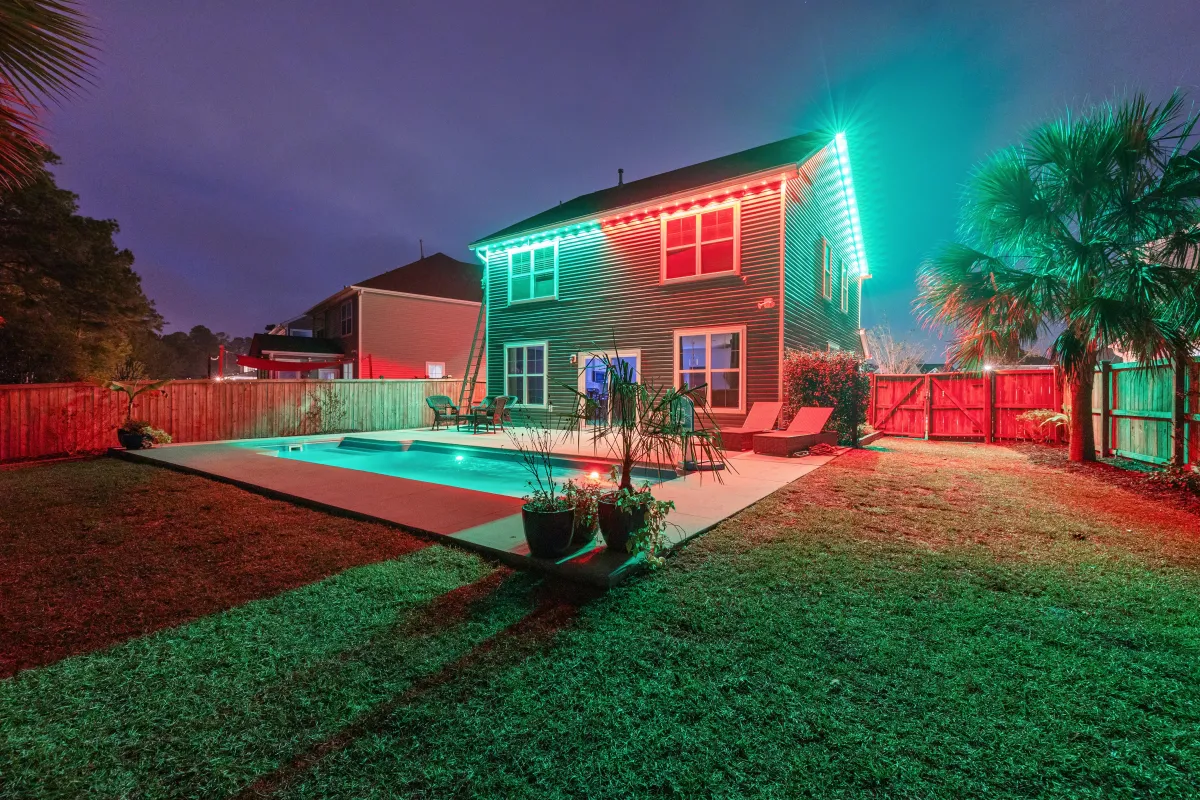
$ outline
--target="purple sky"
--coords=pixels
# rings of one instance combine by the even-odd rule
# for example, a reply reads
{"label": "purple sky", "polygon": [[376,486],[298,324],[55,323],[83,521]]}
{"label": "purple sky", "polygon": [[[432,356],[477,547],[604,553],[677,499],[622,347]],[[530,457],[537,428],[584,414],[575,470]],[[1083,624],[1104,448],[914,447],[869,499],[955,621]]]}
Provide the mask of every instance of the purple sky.
{"label": "purple sky", "polygon": [[301,311],[344,285],[417,258],[418,242],[466,260],[468,242],[568,198],[615,183],[618,166],[630,180],[783,138],[836,120],[846,124],[873,278],[864,289],[867,326],[886,315],[898,335],[909,331],[914,270],[925,255],[953,233],[958,195],[971,164],[1062,107],[1132,88],[1158,96],[1200,83],[1200,4],[1194,0],[1040,0],[1036,2],[657,2],[555,3],[365,2],[93,0],[85,4],[100,31],[102,52],[96,89],[52,115],[50,140],[63,159],[59,182],[80,194],[84,213],[117,219],[147,289],[173,330],[201,324],[242,336]]}

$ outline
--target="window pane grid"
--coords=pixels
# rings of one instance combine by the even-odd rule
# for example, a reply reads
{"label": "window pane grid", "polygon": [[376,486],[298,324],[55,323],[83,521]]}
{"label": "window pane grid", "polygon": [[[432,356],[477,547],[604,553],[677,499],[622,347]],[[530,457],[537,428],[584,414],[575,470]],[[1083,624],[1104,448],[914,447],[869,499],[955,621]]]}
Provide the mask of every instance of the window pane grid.
{"label": "window pane grid", "polygon": [[509,268],[509,302],[552,297],[556,296],[557,246],[552,244],[510,253]]}
{"label": "window pane grid", "polygon": [[712,409],[739,409],[741,405],[741,333],[736,331],[699,333],[677,336],[679,388],[687,389],[705,386],[706,400]]}
{"label": "window pane grid", "polygon": [[718,273],[736,271],[735,246],[735,206],[665,220],[664,228],[664,256],[663,273],[666,280]]}
{"label": "window pane grid", "polygon": [[544,405],[546,392],[545,355],[545,345],[514,345],[506,347],[506,368],[505,383],[507,394],[516,397],[515,403],[523,405]]}

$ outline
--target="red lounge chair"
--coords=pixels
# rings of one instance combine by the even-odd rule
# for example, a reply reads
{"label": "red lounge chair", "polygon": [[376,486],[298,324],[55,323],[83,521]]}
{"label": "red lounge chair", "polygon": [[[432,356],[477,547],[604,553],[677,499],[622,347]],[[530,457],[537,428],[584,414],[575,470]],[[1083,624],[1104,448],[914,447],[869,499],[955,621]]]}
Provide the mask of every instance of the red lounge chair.
{"label": "red lounge chair", "polygon": [[753,436],[753,448],[756,453],[786,457],[797,451],[806,449],[818,443],[836,445],[838,440],[837,432],[822,431],[833,412],[833,408],[817,407],[800,408],[786,430],[761,433]]}
{"label": "red lounge chair", "polygon": [[725,450],[745,450],[750,449],[753,435],[773,429],[778,418],[783,404],[779,402],[755,402],[741,427],[726,428],[720,429],[720,447]]}

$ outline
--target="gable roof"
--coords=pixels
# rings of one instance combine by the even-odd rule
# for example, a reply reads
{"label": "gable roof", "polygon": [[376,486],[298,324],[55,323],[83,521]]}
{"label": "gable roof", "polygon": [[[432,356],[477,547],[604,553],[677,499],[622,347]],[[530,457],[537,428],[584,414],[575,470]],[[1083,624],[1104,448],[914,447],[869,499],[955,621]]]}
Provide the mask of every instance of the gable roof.
{"label": "gable roof", "polygon": [[477,302],[482,302],[482,265],[460,261],[439,252],[424,258],[356,283],[352,286]]}
{"label": "gable roof", "polygon": [[264,352],[273,352],[338,355],[343,353],[342,343],[334,339],[257,333],[252,338],[249,354],[254,357],[259,357]]}
{"label": "gable roof", "polygon": [[570,221],[594,216],[623,207],[645,203],[657,198],[725,181],[782,166],[802,163],[834,141],[834,134],[827,132],[810,132],[736,153],[583,195],[504,228],[471,244],[471,248],[496,239],[511,237],[525,231],[558,225]]}

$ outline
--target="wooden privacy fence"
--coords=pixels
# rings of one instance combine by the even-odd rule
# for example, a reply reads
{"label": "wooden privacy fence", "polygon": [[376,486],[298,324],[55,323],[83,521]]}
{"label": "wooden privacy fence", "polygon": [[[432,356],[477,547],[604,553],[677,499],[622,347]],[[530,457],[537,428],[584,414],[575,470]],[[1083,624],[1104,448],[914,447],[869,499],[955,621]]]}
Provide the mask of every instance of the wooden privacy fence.
{"label": "wooden privacy fence", "polygon": [[[929,438],[1004,440],[1039,438],[1029,424],[1016,420],[1022,412],[1036,409],[1063,410],[1064,395],[1061,371],[1051,368],[1007,368],[978,373],[880,374],[871,376],[871,397],[868,419],[875,428],[889,435]],[[1093,386],[1093,424],[1097,452],[1103,456],[1116,455],[1156,464],[1167,464],[1172,457],[1176,414],[1180,414],[1184,463],[1200,467],[1200,362],[1192,359],[1180,376],[1184,383],[1181,389],[1185,399],[1182,408],[1176,411],[1176,371],[1168,361],[1115,363],[1103,362],[1095,374]]]}
{"label": "wooden privacy fence", "polygon": [[[167,385],[161,392],[142,394],[135,403],[134,417],[169,432],[175,442],[195,442],[340,432],[360,432],[430,426],[433,418],[424,398],[434,395],[458,396],[459,380],[263,380],[241,381],[180,380]],[[96,451],[116,445],[115,429],[125,419],[126,397],[120,393],[88,383],[0,385],[0,461]]]}
{"label": "wooden privacy fence", "polygon": [[[1097,452],[1106,455],[1117,455],[1157,464],[1169,463],[1173,452],[1173,434],[1176,423],[1176,371],[1168,361],[1102,364],[1095,374],[1093,385],[1093,422]],[[1183,433],[1184,462],[1195,467],[1200,463],[1200,363],[1193,359],[1182,372],[1183,385],[1178,387],[1186,399],[1180,411]]]}
{"label": "wooden privacy fence", "polygon": [[976,439],[988,442],[998,439],[1025,439],[1034,435],[1028,425],[1016,419],[1023,412],[1035,409],[1060,409],[1062,405],[1061,382],[1057,370],[1050,368],[1005,368],[976,373],[871,374],[871,391],[868,420],[876,429],[890,435],[927,438]]}

